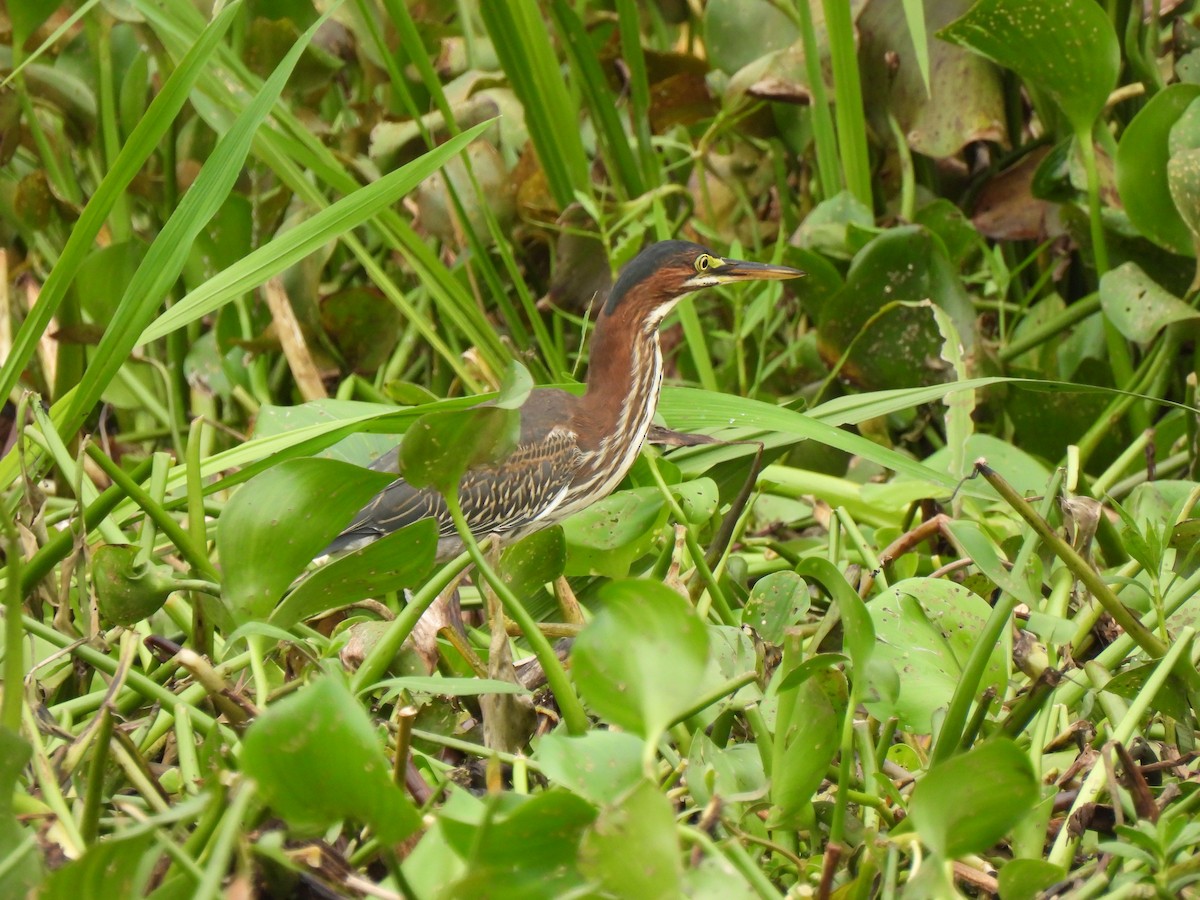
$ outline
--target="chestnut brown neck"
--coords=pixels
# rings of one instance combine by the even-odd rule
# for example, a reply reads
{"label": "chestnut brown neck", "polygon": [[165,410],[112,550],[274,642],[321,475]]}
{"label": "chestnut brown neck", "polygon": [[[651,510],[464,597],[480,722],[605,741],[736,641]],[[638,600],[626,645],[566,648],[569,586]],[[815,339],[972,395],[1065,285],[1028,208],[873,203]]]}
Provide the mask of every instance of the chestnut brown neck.
{"label": "chestnut brown neck", "polygon": [[575,426],[582,448],[595,449],[606,437],[614,436],[614,443],[622,444],[633,440],[638,450],[656,408],[662,376],[662,360],[657,327],[630,320],[626,311],[619,309],[610,314],[601,313],[591,344],[586,392],[580,403]]}

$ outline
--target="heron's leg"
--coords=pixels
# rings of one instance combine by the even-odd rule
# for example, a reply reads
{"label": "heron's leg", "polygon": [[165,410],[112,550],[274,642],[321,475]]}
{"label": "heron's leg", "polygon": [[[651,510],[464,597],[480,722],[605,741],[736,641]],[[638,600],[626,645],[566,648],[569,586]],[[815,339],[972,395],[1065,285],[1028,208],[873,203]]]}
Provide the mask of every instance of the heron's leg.
{"label": "heron's leg", "polygon": [[[514,753],[525,747],[536,725],[536,716],[531,698],[527,695],[511,694],[482,694],[479,698],[483,721],[484,744],[491,749]],[[487,677],[515,684],[520,684],[514,665],[502,602],[483,578],[476,579],[485,603],[491,637],[487,666]],[[488,565],[496,570],[500,561],[500,540],[491,536],[487,550]]]}

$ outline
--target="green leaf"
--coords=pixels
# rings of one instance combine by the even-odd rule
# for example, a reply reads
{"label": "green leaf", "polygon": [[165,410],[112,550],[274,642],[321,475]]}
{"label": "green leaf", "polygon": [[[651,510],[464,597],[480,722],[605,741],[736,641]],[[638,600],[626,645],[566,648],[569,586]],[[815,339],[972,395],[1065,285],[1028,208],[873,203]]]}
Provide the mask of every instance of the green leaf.
{"label": "green leaf", "polygon": [[1001,73],[992,63],[965,49],[940,40],[928,40],[926,26],[933,31],[965,12],[972,0],[939,0],[927,3],[917,0],[905,0],[901,3],[868,3],[855,21],[860,37],[859,55],[867,113],[880,136],[890,132],[886,116],[892,113],[911,150],[940,159],[954,157],[970,142],[980,140],[1005,142],[1004,112]]}
{"label": "green leaf", "polygon": [[1172,323],[1200,318],[1200,313],[1163,288],[1151,278],[1134,262],[1127,262],[1101,275],[1099,292],[1102,308],[1106,316],[1126,339],[1140,343],[1148,343],[1165,327]]}
{"label": "green leaf", "polygon": [[483,897],[548,900],[573,894],[584,880],[575,867],[582,836],[597,815],[594,805],[565,790],[551,789],[526,798],[514,794],[493,795],[486,804],[457,802],[455,797],[443,807],[438,821],[449,845],[467,864],[467,873],[453,887],[449,897]]}
{"label": "green leaf", "polygon": [[697,700],[708,657],[708,636],[700,619],[684,599],[664,585],[646,580],[627,580],[607,584],[598,593],[603,605],[593,620],[579,635],[572,649],[572,670],[582,696],[597,713],[612,723],[650,739],[655,737]]}
{"label": "green leaf", "polygon": [[938,37],[970,49],[1017,73],[1026,82],[1050,96],[1063,111],[1076,134],[1088,134],[1116,85],[1121,61],[1118,40],[1105,10],[1093,0],[1057,0],[1049,5],[1041,0],[980,0],[963,16],[938,32]]}
{"label": "green leaf", "polygon": [[685,777],[688,789],[697,806],[706,807],[715,796],[725,803],[745,800],[758,800],[766,794],[769,786],[763,768],[763,759],[758,747],[752,743],[738,743],[719,748],[703,731],[694,734]]}
{"label": "green leaf", "polygon": [[844,651],[849,655],[856,673],[864,673],[869,660],[875,649],[876,630],[862,600],[849,584],[844,576],[829,560],[819,557],[808,557],[794,568],[798,575],[807,576],[821,584],[837,604],[842,619]]}
{"label": "green leaf", "polygon": [[666,520],[665,502],[656,487],[644,487],[615,493],[563,521],[563,531],[567,548],[566,575],[600,574],[619,579],[628,575],[631,564],[652,549],[657,530]]}
{"label": "green leaf", "polygon": [[563,574],[566,556],[566,550],[562,527],[554,526],[534,533],[514,544],[505,546],[496,571],[519,599],[530,597]]}
{"label": "green leaf", "polygon": [[1046,860],[1026,858],[1012,860],[1004,864],[999,871],[998,879],[1000,894],[1005,900],[1036,900],[1043,895],[1043,891],[1066,877],[1065,869]]}
{"label": "green leaf", "polygon": [[756,582],[741,615],[742,627],[751,627],[764,642],[780,645],[786,629],[797,624],[802,620],[810,605],[808,586],[800,576],[790,570],[768,574]]}
{"label": "green leaf", "polygon": [[575,200],[575,191],[591,194],[588,160],[577,121],[578,111],[560,71],[548,30],[537,6],[524,3],[485,3],[478,9],[504,70],[523,107],[531,139],[552,194],[560,209],[565,209]]}
{"label": "green leaf", "polygon": [[643,743],[631,734],[615,731],[599,730],[575,737],[554,733],[544,736],[537,745],[536,759],[542,771],[551,781],[597,804],[604,803],[637,785],[643,778],[641,756]]}
{"label": "green leaf", "polygon": [[520,419],[517,410],[490,406],[481,406],[459,411],[455,410],[429,413],[417,420],[407,431],[400,448],[400,467],[402,476],[415,488],[431,486],[444,495],[456,490],[467,469],[497,463],[511,452],[518,439]]}
{"label": "green leaf", "polygon": [[131,626],[158,611],[176,587],[171,568],[140,560],[141,548],[130,545],[103,545],[96,550],[92,558],[92,576],[97,598],[98,611],[112,624]]}
{"label": "green leaf", "polygon": [[713,67],[731,75],[746,66],[773,52],[785,49],[798,39],[799,31],[793,18],[768,0],[710,0],[704,7],[703,21],[707,58]]}
{"label": "green leaf", "polygon": [[1190,231],[1194,246],[1200,246],[1200,149],[1188,149],[1172,155],[1167,166],[1167,177],[1169,190],[1175,206]]}
{"label": "green leaf", "polygon": [[164,298],[182,270],[197,235],[219,209],[241,173],[257,131],[277,101],[297,60],[330,11],[311,27],[298,40],[255,97],[248,102],[233,127],[222,135],[200,172],[150,246],[143,261],[121,299],[118,310],[90,360],[87,373],[75,391],[54,405],[54,421],[62,433],[74,434],[122,366],[126,364],[142,332],[154,318]]}
{"label": "green leaf", "polygon": [[607,894],[615,897],[664,898],[680,896],[682,861],[672,805],[654,783],[644,780],[612,806],[604,809],[583,841],[580,860],[581,869],[604,888]]}
{"label": "green leaf", "polygon": [[242,742],[241,768],[256,781],[266,801],[296,828],[313,833],[348,818],[369,824],[383,842],[395,844],[420,827],[420,817],[403,791],[392,780],[390,766],[373,723],[346,686],[338,677],[324,676],[267,708],[249,727]]}
{"label": "green leaf", "polygon": [[296,622],[365,598],[418,586],[434,568],[438,542],[437,525],[432,519],[425,519],[394,532],[323,565],[286,596],[271,614],[269,621],[284,628],[289,627]]}
{"label": "green leaf", "polygon": [[[190,44],[184,56],[157,90],[149,108],[127,139],[68,236],[55,265],[39,292],[38,303],[31,309],[16,336],[0,371],[0,395],[8,397],[51,322],[82,264],[91,254],[95,239],[114,206],[172,126],[197,80],[211,64],[211,58],[228,28],[241,11],[241,2],[232,2],[225,7]],[[5,484],[10,476],[5,474],[0,479]]]}
{"label": "green leaf", "polygon": [[155,857],[159,854],[153,832],[147,832],[132,837],[109,839],[92,844],[82,857],[55,871],[47,881],[39,895],[44,900],[103,900],[116,897],[141,897],[150,873],[145,857],[150,850]]}
{"label": "green leaf", "polygon": [[390,474],[371,471],[333,460],[305,459],[285,461],[257,476],[239,490],[225,507],[217,526],[217,549],[224,573],[224,599],[227,607],[238,622],[251,618],[265,618],[304,568],[375,494],[395,478]]}
{"label": "green leaf", "polygon": [[137,340],[137,346],[157,339],[212,312],[284,271],[334,239],[351,231],[392,205],[457,154],[491,123],[484,122],[454,137],[410,163],[355,191],[313,214],[264,245],[246,254],[237,262],[197,287],[146,327]]}
{"label": "green leaf", "polygon": [[[940,579],[912,578],[899,582],[866,605],[878,639],[874,649],[877,658],[893,666],[900,675],[899,695],[893,703],[865,700],[867,708],[878,715],[897,715],[903,727],[918,733],[930,734],[933,711],[949,703],[974,643],[982,632],[990,612],[987,602],[967,588]],[[981,689],[995,684],[1002,692],[1007,683],[1005,648],[1002,643],[996,647],[988,663]]]}
{"label": "green leaf", "polygon": [[13,798],[18,789],[18,779],[32,755],[32,749],[26,740],[15,732],[5,727],[0,727],[0,844],[4,867],[0,874],[0,896],[23,897],[29,895],[41,879],[42,865],[35,833],[20,824],[13,811]]}
{"label": "green leaf", "polygon": [[533,381],[528,369],[517,360],[511,360],[503,378],[496,400],[492,401],[495,406],[505,409],[513,410],[521,408],[528,398],[533,386]]}
{"label": "green leaf", "polygon": [[1196,256],[1192,234],[1175,203],[1168,179],[1168,166],[1170,158],[1170,138],[1172,129],[1200,94],[1200,84],[1174,84],[1155,94],[1137,114],[1123,132],[1115,158],[1115,180],[1125,211],[1140,233],[1160,246],[1182,255]]}
{"label": "green leaf", "polygon": [[843,288],[823,305],[819,321],[819,345],[823,357],[832,363],[846,357],[840,373],[857,385],[872,389],[926,385],[946,380],[947,372],[928,363],[939,358],[944,340],[929,309],[897,304],[929,302],[943,309],[953,321],[965,348],[974,346],[975,314],[965,290],[939,239],[921,226],[901,226],[878,235],[855,257]]}
{"label": "green leaf", "polygon": [[789,723],[786,732],[775,734],[772,749],[770,800],[772,804],[770,827],[796,827],[799,814],[808,807],[838,749],[843,717],[846,713],[847,702],[846,681],[840,671],[826,668],[805,679],[797,688],[780,693],[779,704],[791,703],[790,715],[783,718]]}
{"label": "green leaf", "polygon": [[710,478],[700,478],[669,486],[670,490],[680,505],[688,524],[703,524],[709,521],[716,512],[719,501],[719,492],[717,484]]}
{"label": "green leaf", "polygon": [[1039,799],[1039,785],[1027,752],[1008,739],[994,739],[934,767],[916,784],[909,807],[909,814],[918,833],[926,845],[943,859],[949,860],[973,853],[983,853],[1002,839],[1028,812]]}

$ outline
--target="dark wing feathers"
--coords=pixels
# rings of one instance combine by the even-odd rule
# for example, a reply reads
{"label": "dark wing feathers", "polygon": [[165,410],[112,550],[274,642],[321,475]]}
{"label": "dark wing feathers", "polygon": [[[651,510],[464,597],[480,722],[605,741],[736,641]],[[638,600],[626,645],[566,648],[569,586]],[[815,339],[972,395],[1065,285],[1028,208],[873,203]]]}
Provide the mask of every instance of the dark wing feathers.
{"label": "dark wing feathers", "polygon": [[[496,532],[506,532],[529,525],[566,490],[578,470],[581,458],[572,432],[557,427],[539,441],[522,440],[508,457],[496,465],[468,471],[459,484],[459,500],[472,533],[479,537]],[[322,553],[326,554],[357,547],[425,518],[434,517],[441,537],[450,537],[456,532],[445,501],[437,491],[430,488],[417,489],[398,478],[372,499]],[[385,471],[392,462],[387,454],[371,467]]]}

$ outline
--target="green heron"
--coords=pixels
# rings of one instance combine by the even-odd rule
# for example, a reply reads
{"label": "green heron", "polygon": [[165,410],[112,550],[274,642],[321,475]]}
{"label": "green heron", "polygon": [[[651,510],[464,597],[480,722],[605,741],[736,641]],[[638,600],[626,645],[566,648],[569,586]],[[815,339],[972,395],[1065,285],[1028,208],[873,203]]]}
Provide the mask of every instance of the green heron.
{"label": "green heron", "polygon": [[[684,295],[702,288],[743,281],[792,279],[805,273],[795,268],[721,258],[700,245],[683,241],[664,241],[649,246],[624,268],[596,319],[585,394],[580,397],[559,389],[533,389],[521,409],[520,434],[516,448],[501,462],[468,470],[459,483],[459,496],[465,519],[476,538],[494,535],[509,542],[560,521],[608,495],[624,477],[641,451],[657,406],[664,371],[658,327]],[[323,553],[355,549],[423,518],[434,517],[439,527],[439,559],[461,550],[444,498],[433,488],[416,489],[399,478],[374,497]],[[372,464],[374,469],[398,472],[398,451],[392,451]]]}

